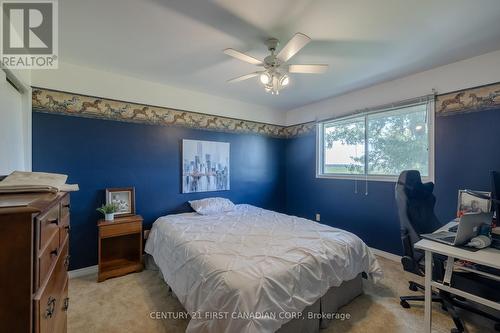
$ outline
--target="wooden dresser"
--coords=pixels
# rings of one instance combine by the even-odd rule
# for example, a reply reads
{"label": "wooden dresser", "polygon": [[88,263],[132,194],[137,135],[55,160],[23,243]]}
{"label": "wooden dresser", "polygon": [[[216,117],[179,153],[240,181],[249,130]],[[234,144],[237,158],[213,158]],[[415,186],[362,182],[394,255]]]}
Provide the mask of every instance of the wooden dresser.
{"label": "wooden dresser", "polygon": [[50,194],[46,192],[36,194],[0,194],[0,332],[19,332],[52,333],[66,332],[67,322],[67,311],[69,303],[68,292],[68,275],[69,257],[68,253],[70,220],[70,197],[68,193]]}

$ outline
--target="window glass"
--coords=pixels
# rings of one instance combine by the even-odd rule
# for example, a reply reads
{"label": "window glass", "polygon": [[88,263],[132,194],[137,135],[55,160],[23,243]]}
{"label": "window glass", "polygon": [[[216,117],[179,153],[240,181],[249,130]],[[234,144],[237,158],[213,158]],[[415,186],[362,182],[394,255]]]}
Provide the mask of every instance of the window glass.
{"label": "window glass", "polygon": [[398,176],[401,171],[411,169],[420,171],[422,177],[429,177],[431,172],[430,157],[432,152],[430,132],[432,128],[428,122],[433,116],[429,116],[429,109],[430,103],[423,103],[379,112],[374,112],[357,117],[339,120],[327,121],[319,124],[318,147],[318,176],[334,177],[336,176],[345,177],[361,175],[369,179],[391,180]]}
{"label": "window glass", "polygon": [[376,114],[367,116],[368,162],[368,174],[387,175],[399,175],[401,171],[410,169],[420,171],[422,176],[428,176],[428,143],[427,110],[426,105],[419,105],[400,109],[395,111]]}
{"label": "window glass", "polygon": [[324,127],[324,155],[323,159],[324,163],[323,167],[324,173],[345,174],[364,174],[365,138],[365,122],[364,118],[357,118],[352,120],[339,122],[327,123]]}

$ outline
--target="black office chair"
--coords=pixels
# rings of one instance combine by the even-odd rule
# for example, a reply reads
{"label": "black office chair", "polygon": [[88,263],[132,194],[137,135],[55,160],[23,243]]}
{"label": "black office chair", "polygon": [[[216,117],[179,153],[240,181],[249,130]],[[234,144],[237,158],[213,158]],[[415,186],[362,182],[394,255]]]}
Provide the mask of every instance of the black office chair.
{"label": "black office chair", "polygon": [[[403,171],[400,175],[396,185],[395,194],[398,210],[404,255],[401,260],[404,270],[423,277],[425,275],[424,270],[424,253],[414,249],[414,244],[420,240],[420,234],[433,232],[441,226],[437,218],[434,213],[435,197],[432,193],[434,185],[433,183],[422,184],[419,171]],[[400,304],[405,308],[410,308],[408,301],[424,301],[424,296],[402,296]],[[434,266],[433,273],[435,278],[439,277],[442,271],[442,261],[438,260]],[[413,291],[424,290],[424,286],[413,281],[409,281],[409,289]],[[437,294],[433,294],[433,300],[442,303],[442,299]]]}
{"label": "black office chair", "polygon": [[[401,260],[404,270],[420,276],[425,276],[424,261],[424,253],[414,248],[414,244],[421,239],[420,234],[433,232],[442,226],[434,213],[435,197],[433,193],[434,183],[421,183],[420,172],[413,170],[401,172],[395,190],[395,194],[399,217],[404,255]],[[498,323],[499,319],[468,304],[465,299],[440,290],[439,293],[432,292],[432,301],[441,303],[442,308],[450,314],[456,326],[451,332],[464,332],[464,324],[454,308],[458,307],[475,313],[497,322],[496,329],[498,330]],[[444,274],[444,262],[447,257],[433,255],[433,280],[442,281]],[[413,296],[400,296],[400,305],[405,308],[410,308],[409,301],[424,301],[424,296]],[[413,291],[424,290],[424,286],[413,281],[409,281],[409,289]]]}

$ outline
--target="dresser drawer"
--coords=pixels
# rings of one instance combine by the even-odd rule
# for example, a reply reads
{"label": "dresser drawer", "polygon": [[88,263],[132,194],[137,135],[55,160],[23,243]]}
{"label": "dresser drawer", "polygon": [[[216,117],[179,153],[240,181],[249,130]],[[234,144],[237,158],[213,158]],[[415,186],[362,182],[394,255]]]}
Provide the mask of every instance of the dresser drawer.
{"label": "dresser drawer", "polygon": [[57,257],[57,261],[55,267],[51,270],[47,283],[43,283],[34,298],[34,303],[35,333],[62,332],[62,321],[65,321],[66,313],[65,313],[67,293],[65,290],[68,276],[67,273],[67,264],[68,242],[65,242],[61,252]]}
{"label": "dresser drawer", "polygon": [[63,218],[67,217],[69,218],[70,212],[70,198],[69,194],[67,194],[61,199],[60,206],[60,215],[61,219],[65,219]]}
{"label": "dresser drawer", "polygon": [[59,237],[61,246],[69,235],[70,227],[70,197],[67,193],[61,200],[60,205],[60,212],[59,233]]}
{"label": "dresser drawer", "polygon": [[70,226],[70,219],[69,215],[65,216],[66,217],[61,218],[61,221],[59,225],[59,242],[61,246],[66,240],[66,238],[69,238]]}
{"label": "dresser drawer", "polygon": [[40,286],[46,278],[51,269],[56,262],[60,254],[61,247],[59,241],[59,235],[58,230],[49,241],[49,242],[42,252],[39,252],[38,263],[38,286]]}
{"label": "dresser drawer", "polygon": [[60,216],[59,217],[60,209],[59,203],[58,205],[56,205],[40,218],[37,218],[38,224],[38,230],[39,230],[38,234],[39,242],[38,240],[39,247],[37,248],[41,251],[46,247],[49,241],[50,241],[54,234],[59,232]]}
{"label": "dresser drawer", "polygon": [[61,301],[57,307],[58,312],[55,319],[55,324],[54,333],[61,333],[67,331],[67,312],[69,307],[68,286],[69,279],[66,278],[61,290],[59,294],[59,298]]}

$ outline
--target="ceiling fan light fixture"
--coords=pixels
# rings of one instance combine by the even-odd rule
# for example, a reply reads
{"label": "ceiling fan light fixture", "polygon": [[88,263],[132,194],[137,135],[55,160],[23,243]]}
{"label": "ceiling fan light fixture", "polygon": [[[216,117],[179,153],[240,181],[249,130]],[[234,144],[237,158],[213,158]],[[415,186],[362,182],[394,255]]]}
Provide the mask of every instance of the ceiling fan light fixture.
{"label": "ceiling fan light fixture", "polygon": [[271,80],[271,75],[270,77],[269,73],[265,72],[260,75],[260,79],[261,83],[265,85],[269,84]]}
{"label": "ceiling fan light fixture", "polygon": [[223,51],[226,54],[232,57],[251,64],[261,66],[258,71],[228,80],[230,83],[243,81],[258,76],[261,83],[264,87],[265,91],[274,95],[278,95],[280,91],[290,85],[291,81],[289,74],[318,74],[325,73],[329,66],[325,64],[288,64],[288,61],[311,41],[311,38],[301,33],[296,33],[281,49],[279,52],[276,51],[279,41],[275,38],[268,39],[266,44],[270,54],[262,60],[260,60],[242,52],[230,48]]}
{"label": "ceiling fan light fixture", "polygon": [[281,78],[280,79],[280,86],[284,87],[288,85],[290,81],[289,76],[287,74],[283,74]]}

